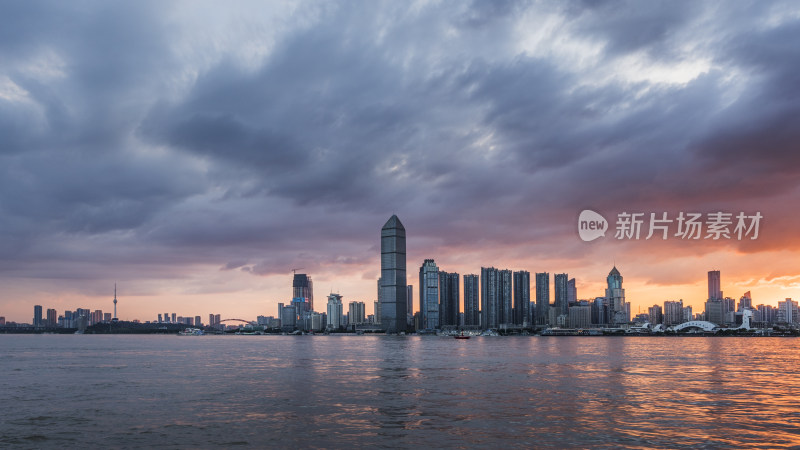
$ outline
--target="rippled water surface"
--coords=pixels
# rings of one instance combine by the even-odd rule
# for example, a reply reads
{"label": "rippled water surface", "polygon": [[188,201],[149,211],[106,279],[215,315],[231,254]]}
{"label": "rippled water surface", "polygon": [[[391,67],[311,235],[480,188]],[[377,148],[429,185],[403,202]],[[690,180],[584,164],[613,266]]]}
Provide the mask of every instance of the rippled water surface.
{"label": "rippled water surface", "polygon": [[0,446],[181,447],[247,446],[254,447],[500,447],[788,447],[800,445],[800,338],[492,337],[462,340],[440,337],[313,336],[104,336],[4,335],[0,337],[0,384],[4,402],[0,415]]}

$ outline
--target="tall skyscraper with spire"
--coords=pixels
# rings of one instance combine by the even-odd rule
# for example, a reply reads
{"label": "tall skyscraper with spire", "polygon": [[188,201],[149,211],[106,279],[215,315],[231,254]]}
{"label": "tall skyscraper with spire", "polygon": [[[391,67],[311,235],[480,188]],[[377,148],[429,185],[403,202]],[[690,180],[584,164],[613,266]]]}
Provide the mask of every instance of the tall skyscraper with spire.
{"label": "tall skyscraper with spire", "polygon": [[380,298],[381,316],[380,320],[381,326],[388,334],[407,330],[407,291],[406,268],[406,234],[405,229],[397,216],[393,215],[381,229],[381,294]]}
{"label": "tall skyscraper with spire", "polygon": [[617,268],[614,265],[607,278],[606,298],[612,313],[611,319],[613,324],[623,324],[630,322],[630,308],[625,299],[625,291],[622,287],[623,278]]}

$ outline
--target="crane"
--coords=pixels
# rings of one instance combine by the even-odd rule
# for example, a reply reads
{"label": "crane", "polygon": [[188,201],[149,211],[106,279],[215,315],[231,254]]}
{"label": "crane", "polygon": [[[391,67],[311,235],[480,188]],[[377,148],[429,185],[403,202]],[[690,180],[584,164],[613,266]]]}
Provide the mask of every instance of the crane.
{"label": "crane", "polygon": [[296,275],[296,271],[298,270],[302,270],[305,268],[294,268],[290,270],[292,271],[294,275]]}

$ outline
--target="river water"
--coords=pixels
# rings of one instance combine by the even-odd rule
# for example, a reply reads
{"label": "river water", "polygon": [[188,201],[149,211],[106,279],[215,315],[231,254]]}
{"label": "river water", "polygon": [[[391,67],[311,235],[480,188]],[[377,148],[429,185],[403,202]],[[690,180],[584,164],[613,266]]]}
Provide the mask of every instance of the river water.
{"label": "river water", "polygon": [[788,447],[800,445],[800,338],[633,337],[480,337],[464,340],[441,337],[343,336],[201,336],[1,335],[0,340],[0,382],[3,404],[0,414],[0,447],[182,447],[421,447],[591,447],[640,448],[663,447]]}

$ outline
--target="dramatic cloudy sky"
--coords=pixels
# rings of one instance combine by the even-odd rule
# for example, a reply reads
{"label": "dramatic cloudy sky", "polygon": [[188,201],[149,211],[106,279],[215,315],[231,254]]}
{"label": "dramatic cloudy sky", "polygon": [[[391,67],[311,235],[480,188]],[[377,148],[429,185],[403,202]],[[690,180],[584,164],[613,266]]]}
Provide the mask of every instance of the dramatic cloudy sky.
{"label": "dramatic cloudy sky", "polygon": [[[475,274],[481,266],[567,273],[577,278],[580,299],[602,295],[604,278],[616,262],[634,310],[679,297],[701,310],[707,270],[720,269],[724,293],[737,298],[750,289],[756,304],[800,297],[800,9],[796,2],[454,2],[232,2],[44,2],[0,2],[0,314],[11,320],[30,322],[34,303],[62,311],[79,307],[110,310],[113,282],[119,283],[120,318],[150,320],[160,312],[249,318],[276,313],[276,304],[291,297],[291,268],[302,268],[313,277],[318,311],[331,289],[348,300],[374,301],[379,270],[379,229],[396,212],[408,231],[409,283],[414,283],[423,258],[434,258],[443,270]],[[619,212],[762,213],[759,239],[644,240],[615,240],[613,228],[605,238],[585,243],[577,236],[577,215],[588,207],[608,217],[612,228]]]}

